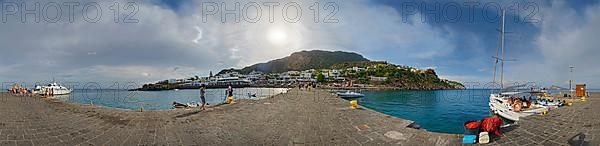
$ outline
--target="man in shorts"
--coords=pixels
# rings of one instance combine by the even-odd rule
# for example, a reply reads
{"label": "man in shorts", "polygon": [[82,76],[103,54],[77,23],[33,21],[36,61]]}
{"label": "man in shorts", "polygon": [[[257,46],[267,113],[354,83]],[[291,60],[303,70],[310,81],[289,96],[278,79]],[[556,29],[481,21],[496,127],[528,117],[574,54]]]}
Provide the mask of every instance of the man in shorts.
{"label": "man in shorts", "polygon": [[206,88],[205,90],[205,85],[202,85],[200,89],[200,96],[202,104],[200,108],[202,109],[200,110],[205,110],[206,101],[205,98],[206,90],[205,92]]}

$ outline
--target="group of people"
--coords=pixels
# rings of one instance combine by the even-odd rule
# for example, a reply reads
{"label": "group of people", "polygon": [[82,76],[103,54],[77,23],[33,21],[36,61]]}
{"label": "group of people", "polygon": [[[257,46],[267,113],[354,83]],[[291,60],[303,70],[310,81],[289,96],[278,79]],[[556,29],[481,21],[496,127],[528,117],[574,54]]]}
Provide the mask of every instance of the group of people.
{"label": "group of people", "polygon": [[18,96],[33,96],[33,95],[32,91],[31,91],[26,88],[12,88],[8,91],[12,94]]}
{"label": "group of people", "polygon": [[[530,96],[529,99],[526,99],[524,95],[522,98],[520,98],[510,97],[508,100],[508,104],[512,107],[513,111],[518,112],[525,108],[530,108],[532,103],[532,99]],[[525,106],[522,104],[525,103]]]}
{"label": "group of people", "polygon": [[299,90],[307,89],[305,90],[310,91],[311,88],[316,88],[316,83],[311,82],[309,83],[299,83],[298,86]]}
{"label": "group of people", "polygon": [[[200,97],[202,104],[200,107],[201,110],[205,110],[205,106],[207,105],[206,98],[206,86],[204,85],[202,85],[200,89]],[[226,91],[225,90],[228,99],[233,99],[233,89],[230,85]]]}

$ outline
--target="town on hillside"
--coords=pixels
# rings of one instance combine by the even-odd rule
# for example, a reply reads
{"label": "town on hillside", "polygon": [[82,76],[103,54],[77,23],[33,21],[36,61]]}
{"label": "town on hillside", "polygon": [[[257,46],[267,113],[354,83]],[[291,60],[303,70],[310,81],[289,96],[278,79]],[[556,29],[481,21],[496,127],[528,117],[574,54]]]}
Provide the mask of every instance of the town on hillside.
{"label": "town on hillside", "polygon": [[221,71],[215,75],[211,71],[208,77],[201,77],[197,76],[181,79],[172,79],[160,81],[152,84],[146,84],[139,88],[133,90],[150,91],[168,90],[179,89],[197,89],[204,85],[208,88],[226,88],[230,86],[235,88],[248,87],[296,87],[300,85],[314,84],[322,88],[327,88],[350,89],[354,88],[363,89],[464,89],[463,85],[457,82],[438,78],[434,70],[430,68],[426,69],[420,69],[412,67],[395,65],[382,62],[369,61],[367,62],[358,62],[337,64],[328,69],[310,69],[299,71],[288,71],[277,73],[267,73],[255,70],[243,75],[240,70],[232,69],[226,69]]}

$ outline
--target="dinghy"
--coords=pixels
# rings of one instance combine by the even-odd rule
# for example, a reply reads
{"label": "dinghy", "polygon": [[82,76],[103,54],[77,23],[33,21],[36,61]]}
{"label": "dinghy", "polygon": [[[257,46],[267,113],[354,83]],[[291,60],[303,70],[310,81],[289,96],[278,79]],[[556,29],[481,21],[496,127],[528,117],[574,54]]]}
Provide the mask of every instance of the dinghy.
{"label": "dinghy", "polygon": [[360,98],[364,97],[364,95],[359,93],[348,91],[344,92],[340,92],[336,93],[336,95],[342,98]]}

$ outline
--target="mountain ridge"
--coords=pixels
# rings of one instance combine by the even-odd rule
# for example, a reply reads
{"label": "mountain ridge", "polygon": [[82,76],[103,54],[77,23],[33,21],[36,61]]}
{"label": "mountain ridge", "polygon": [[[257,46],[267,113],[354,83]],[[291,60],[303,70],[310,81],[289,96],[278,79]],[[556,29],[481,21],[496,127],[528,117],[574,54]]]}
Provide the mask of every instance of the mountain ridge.
{"label": "mountain ridge", "polygon": [[253,71],[260,71],[266,73],[279,73],[294,70],[298,71],[302,70],[313,69],[322,69],[329,68],[334,65],[342,63],[353,62],[370,61],[370,60],[355,52],[335,51],[313,50],[305,51],[295,52],[288,56],[261,63],[257,63],[240,69],[226,69],[219,72],[219,74],[224,73],[228,71],[237,71],[243,74],[249,73]]}

